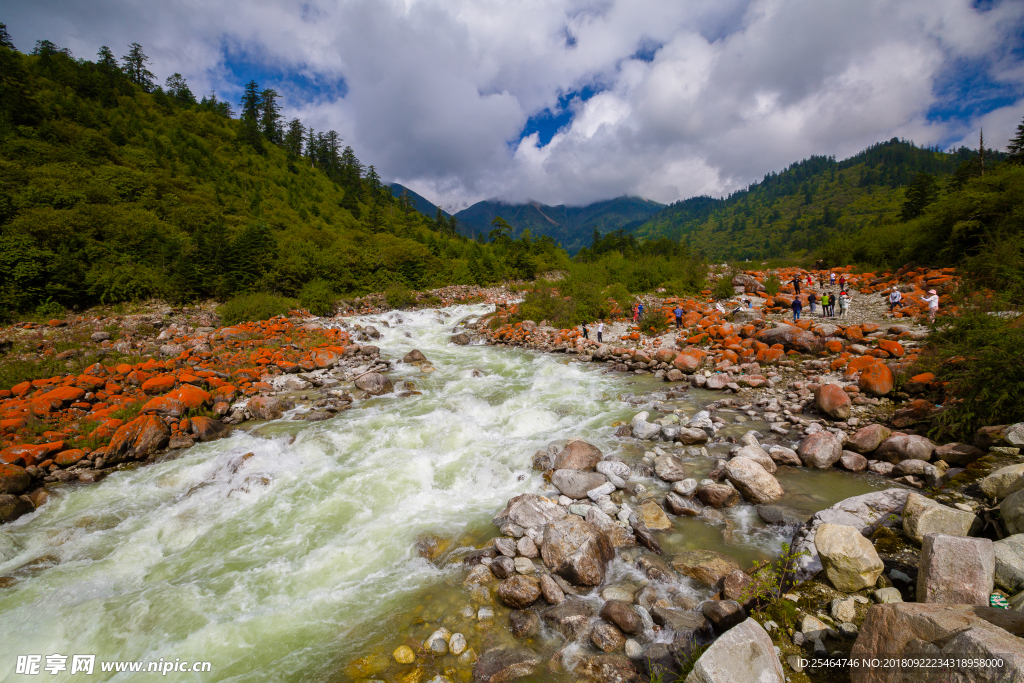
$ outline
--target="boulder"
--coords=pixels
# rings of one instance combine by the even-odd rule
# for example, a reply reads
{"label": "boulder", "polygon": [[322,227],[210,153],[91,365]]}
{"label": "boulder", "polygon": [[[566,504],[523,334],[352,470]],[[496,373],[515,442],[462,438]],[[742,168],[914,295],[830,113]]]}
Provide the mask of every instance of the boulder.
{"label": "boulder", "polygon": [[647,500],[639,507],[640,518],[646,528],[653,530],[667,530],[673,527],[672,522],[669,520],[661,506],[655,500]]}
{"label": "boulder", "polygon": [[1018,423],[1013,425],[986,426],[978,430],[975,437],[975,446],[982,450],[986,451],[993,447],[1024,447],[1024,423]]}
{"label": "boulder", "polygon": [[602,622],[595,625],[591,632],[591,641],[593,645],[603,652],[615,652],[624,648],[626,639],[622,632],[612,624]]}
{"label": "boulder", "polygon": [[884,566],[873,546],[855,527],[824,523],[816,529],[814,544],[829,581],[840,591],[850,593],[874,586]]}
{"label": "boulder", "polygon": [[609,516],[598,507],[592,505],[587,512],[584,520],[593,527],[606,534],[613,548],[616,548],[636,545],[636,539],[630,531],[614,522]]}
{"label": "boulder", "polygon": [[457,345],[468,345],[471,340],[469,336],[465,333],[458,333],[450,336],[450,342]]}
{"label": "boulder", "polygon": [[582,440],[574,439],[568,442],[565,447],[556,457],[553,465],[553,469],[573,469],[583,471],[593,470],[603,457],[602,452],[595,446]]}
{"label": "boulder", "polygon": [[752,618],[748,618],[719,637],[697,660],[684,683],[784,683],[786,678],[770,636],[759,623]]}
{"label": "boulder", "polygon": [[901,477],[909,475],[921,478],[925,481],[926,486],[933,487],[941,486],[944,472],[934,465],[922,460],[909,459],[901,461],[894,466],[892,472],[892,477]]}
{"label": "boulder", "polygon": [[[734,287],[742,287],[746,293],[754,294],[760,291],[766,291],[765,286],[754,277],[745,273],[739,273],[732,278],[731,282]],[[755,309],[742,309],[741,307],[740,311],[747,310],[757,310]]]}
{"label": "boulder", "polygon": [[879,445],[891,436],[891,430],[879,424],[873,424],[861,428],[848,438],[844,447],[856,453],[865,454],[870,453],[877,449]]}
{"label": "boulder", "polygon": [[785,491],[776,479],[763,468],[760,464],[749,458],[743,457],[736,457],[726,463],[725,472],[729,480],[745,499],[755,504],[769,503],[784,496]]}
{"label": "boulder", "polygon": [[1003,525],[1009,535],[1024,533],[1024,489],[1011,494],[1004,499],[999,505],[1000,515]]}
{"label": "boulder", "polygon": [[655,457],[655,474],[661,479],[668,482],[675,482],[688,478],[681,460],[674,455],[666,454]]}
{"label": "boulder", "polygon": [[541,626],[538,614],[534,611],[517,609],[512,611],[509,617],[512,634],[517,638],[523,638],[536,636],[540,631]]}
{"label": "boulder", "polygon": [[205,442],[213,441],[228,436],[231,432],[233,428],[217,420],[203,416],[197,416],[189,419],[191,432],[198,441]]}
{"label": "boulder", "polygon": [[977,666],[943,668],[942,673],[926,677],[910,669],[904,677],[896,678],[897,672],[887,667],[855,667],[850,669],[851,683],[889,683],[894,680],[909,681],[951,680],[967,682],[1022,680],[1024,676],[1024,619],[1023,613],[987,607],[957,606],[908,603],[875,605],[869,610],[850,654],[853,658],[868,659],[961,656],[970,653],[969,657],[981,659],[995,658],[1002,659],[1005,666],[986,670]]}
{"label": "boulder", "polygon": [[417,349],[413,349],[404,356],[401,363],[410,364],[415,364],[424,362],[428,362],[427,359],[423,353]]}
{"label": "boulder", "polygon": [[829,383],[820,386],[814,392],[816,408],[822,413],[837,420],[845,420],[850,417],[852,404],[849,395],[839,385]]}
{"label": "boulder", "polygon": [[675,440],[685,445],[693,445],[706,443],[710,437],[705,430],[691,427],[680,427],[677,432]]}
{"label": "boulder", "polygon": [[550,523],[544,528],[544,538],[541,547],[541,555],[547,567],[571,583],[578,585],[599,585],[604,579],[606,565],[614,556],[614,551],[607,534],[601,532],[577,516],[573,515]]}
{"label": "boulder", "polygon": [[755,509],[759,517],[768,524],[798,526],[805,524],[811,519],[812,514],[779,505],[756,505]]}
{"label": "boulder", "polygon": [[109,466],[130,460],[142,459],[164,448],[170,440],[170,429],[161,417],[154,415],[145,415],[119,427],[113,436],[104,456],[105,463]]}
{"label": "boulder", "polygon": [[498,596],[504,603],[515,609],[523,609],[534,603],[541,595],[539,581],[533,577],[517,574],[505,579],[499,583],[497,590]]}
{"label": "boulder", "polygon": [[672,560],[672,567],[678,572],[693,579],[704,586],[715,588],[733,571],[739,569],[739,565],[733,560],[715,551],[709,550],[688,550],[678,553]]}
{"label": "boulder", "polygon": [[281,418],[286,407],[284,403],[279,399],[275,397],[265,397],[260,396],[251,398],[246,405],[247,411],[252,415],[253,419],[260,420],[275,420]]}
{"label": "boulder", "polygon": [[665,508],[669,513],[679,516],[699,516],[704,507],[699,501],[691,497],[686,497],[674,492],[667,493],[664,503]]}
{"label": "boulder", "polygon": [[981,520],[973,513],[946,506],[911,491],[907,498],[902,514],[902,525],[904,533],[915,542],[920,544],[928,534],[941,534],[953,536],[968,536],[972,531],[977,532],[981,526]]}
{"label": "boulder", "polygon": [[994,578],[995,584],[1012,595],[1024,590],[1024,534],[1016,534],[998,541],[993,544],[995,560],[995,573]]}
{"label": "boulder", "polygon": [[631,604],[618,600],[609,600],[603,606],[600,612],[600,616],[604,619],[618,627],[622,632],[633,635],[638,635],[643,633],[643,622]]}
{"label": "boulder", "polygon": [[748,607],[754,600],[753,591],[751,589],[752,579],[748,574],[740,570],[734,570],[727,575],[723,580],[721,593],[724,598],[731,600]]}
{"label": "boulder", "polygon": [[562,603],[565,599],[564,591],[560,588],[556,581],[548,574],[541,574],[539,577],[539,584],[544,598],[549,604],[554,605]]}
{"label": "boulder", "polygon": [[919,560],[916,598],[919,603],[961,604],[987,606],[994,586],[995,560],[993,543],[990,539],[968,538],[938,534],[928,534],[924,539]]}
{"label": "boulder", "polygon": [[28,513],[32,512],[35,508],[30,497],[26,495],[16,496],[12,494],[0,494],[0,523],[9,523]]}
{"label": "boulder", "polygon": [[602,655],[583,655],[576,664],[574,674],[579,678],[576,680],[612,683],[626,683],[637,680],[638,674],[636,667],[627,657],[621,654],[606,654]]}
{"label": "boulder", "polygon": [[31,484],[32,478],[25,469],[17,465],[0,463],[0,494],[10,494],[17,495],[23,493]]}
{"label": "boulder", "polygon": [[984,455],[984,452],[972,445],[959,443],[949,443],[937,447],[934,452],[933,456],[938,460],[942,460],[950,465],[957,466],[966,466],[971,464]]}
{"label": "boulder", "polygon": [[546,498],[533,493],[526,493],[515,497],[509,500],[505,509],[496,516],[492,521],[494,525],[500,528],[510,523],[515,524],[525,529],[530,527],[542,528],[550,522],[565,518],[569,513],[565,508]]}
{"label": "boulder", "polygon": [[888,394],[893,390],[894,384],[894,377],[892,371],[885,364],[878,362],[861,369],[859,377],[858,386],[861,392],[871,396],[884,396]]}
{"label": "boulder", "polygon": [[811,333],[792,325],[782,325],[774,328],[763,330],[756,335],[756,340],[771,346],[775,344],[782,344],[786,350],[794,350],[801,353],[817,354],[823,347],[822,339]]}
{"label": "boulder", "polygon": [[771,447],[768,451],[769,456],[778,464],[792,466],[798,466],[802,465],[802,461],[796,451],[786,447],[776,445]]}
{"label": "boulder", "polygon": [[741,623],[747,618],[744,608],[735,600],[728,599],[726,600],[712,600],[704,602],[701,606],[702,614],[711,624],[716,634],[721,634]]}
{"label": "boulder", "polygon": [[999,468],[988,475],[980,482],[980,489],[990,498],[1000,501],[1015,492],[1024,489],[1024,462]]}
{"label": "boulder", "polygon": [[759,322],[764,320],[764,313],[759,308],[741,308],[734,311],[731,316],[731,320],[735,323],[743,325]]}
{"label": "boulder", "polygon": [[661,424],[651,423],[642,420],[640,421],[635,421],[631,424],[632,434],[634,438],[642,440],[651,440],[655,439],[661,434],[662,428]]}
{"label": "boulder", "polygon": [[551,483],[565,496],[575,499],[583,499],[587,497],[587,492],[601,486],[607,482],[607,478],[602,474],[595,472],[585,472],[574,469],[557,469],[551,476]]}
{"label": "boulder", "polygon": [[842,445],[837,437],[830,432],[824,430],[810,435],[801,442],[797,450],[798,455],[806,466],[821,469],[828,469],[841,457]]}
{"label": "boulder", "polygon": [[733,455],[733,457],[742,457],[747,458],[756,462],[769,474],[774,474],[777,470],[777,465],[770,455],[766,452],[757,444],[751,445],[742,445]]}
{"label": "boulder", "polygon": [[843,450],[838,463],[840,467],[852,472],[861,472],[868,468],[868,460],[862,454],[847,450]]}
{"label": "boulder", "polygon": [[881,443],[874,453],[874,458],[895,464],[903,460],[914,459],[926,461],[930,461],[936,447],[935,443],[922,436],[896,433],[891,436]]}
{"label": "boulder", "polygon": [[546,610],[542,614],[543,620],[569,640],[579,640],[586,632],[595,611],[591,604],[576,597],[568,597],[559,604]]}
{"label": "boulder", "polygon": [[658,625],[671,630],[678,636],[695,640],[701,636],[710,635],[712,629],[706,618],[700,612],[664,607],[659,605],[651,608],[650,613],[653,620]]}
{"label": "boulder", "polygon": [[739,502],[740,497],[738,492],[734,487],[722,484],[710,483],[701,483],[696,490],[696,495],[702,504],[715,508],[726,507],[731,507]]}
{"label": "boulder", "polygon": [[355,386],[368,394],[376,396],[386,394],[392,392],[394,388],[393,384],[390,379],[381,373],[371,372],[362,375],[355,380]]}
{"label": "boulder", "polygon": [[823,568],[815,546],[816,528],[825,523],[851,526],[857,529],[862,535],[871,533],[879,526],[891,527],[899,522],[909,491],[903,488],[892,488],[848,498],[814,514],[810,521],[795,533],[791,546],[796,553],[804,553],[795,560],[797,580],[802,582],[812,577]]}
{"label": "boulder", "polygon": [[529,649],[506,645],[489,649],[480,656],[473,668],[473,683],[502,683],[533,675],[542,661],[541,657]]}

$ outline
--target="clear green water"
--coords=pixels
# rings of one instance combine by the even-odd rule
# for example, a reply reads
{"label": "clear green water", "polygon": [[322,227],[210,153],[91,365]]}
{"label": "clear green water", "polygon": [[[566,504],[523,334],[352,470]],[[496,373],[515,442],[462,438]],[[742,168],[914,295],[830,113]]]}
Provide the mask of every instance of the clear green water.
{"label": "clear green water", "polygon": [[[461,582],[465,572],[457,565],[431,564],[417,553],[416,540],[433,535],[459,545],[479,544],[497,533],[489,520],[514,494],[550,489],[530,467],[533,453],[554,440],[582,437],[632,462],[644,449],[613,438],[611,424],[638,412],[617,397],[666,387],[658,380],[604,373],[602,366],[573,363],[566,357],[479,346],[459,347],[446,343],[456,319],[486,310],[480,306],[388,315],[380,345],[389,358],[400,359],[409,349],[420,348],[438,369],[430,375],[400,363],[392,377],[412,381],[423,394],[406,398],[382,397],[323,423],[287,422],[191,449],[176,459],[117,474],[96,485],[65,488],[39,511],[0,529],[0,574],[15,580],[0,592],[0,680],[27,680],[15,674],[16,654],[95,654],[99,660],[209,660],[210,674],[169,673],[174,680],[233,681],[336,681],[374,674],[390,681],[406,672],[385,657],[400,644],[424,639],[438,624],[463,633],[476,652],[508,640],[507,611],[498,607],[492,624],[458,614],[472,603]],[[776,553],[784,535],[760,523],[751,507],[727,510],[722,521],[678,519],[674,530],[660,534],[666,549],[715,548],[745,563]],[[836,472],[780,471],[778,477],[789,493],[782,503],[813,512],[846,497],[882,487],[881,481]],[[102,674],[39,676],[54,680],[131,680],[155,674]],[[612,582],[639,584],[639,574],[618,559],[611,569]],[[437,660],[424,681],[442,670],[462,679],[469,671],[448,657]],[[677,404],[696,406],[714,395],[696,393]],[[696,475],[711,468],[712,461],[701,458],[690,463]],[[729,426],[737,435],[761,423]],[[351,662],[368,655],[361,667]]]}

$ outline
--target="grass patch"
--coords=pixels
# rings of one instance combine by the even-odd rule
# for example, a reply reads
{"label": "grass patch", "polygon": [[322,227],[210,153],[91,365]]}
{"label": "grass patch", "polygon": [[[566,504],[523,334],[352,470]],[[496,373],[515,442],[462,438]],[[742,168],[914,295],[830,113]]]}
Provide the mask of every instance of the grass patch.
{"label": "grass patch", "polygon": [[297,305],[294,300],[264,292],[239,295],[229,300],[217,309],[224,327],[246,322],[262,321],[280,315],[285,315]]}
{"label": "grass patch", "polygon": [[128,423],[139,415],[145,403],[141,402],[126,403],[111,413],[109,417],[112,419],[118,419]]}

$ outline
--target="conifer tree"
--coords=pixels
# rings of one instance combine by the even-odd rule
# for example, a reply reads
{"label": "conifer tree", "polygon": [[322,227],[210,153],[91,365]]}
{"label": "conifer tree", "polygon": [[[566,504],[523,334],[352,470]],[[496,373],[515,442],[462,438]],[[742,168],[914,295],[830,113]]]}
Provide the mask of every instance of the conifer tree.
{"label": "conifer tree", "polygon": [[272,143],[279,144],[282,138],[280,107],[276,101],[280,96],[275,90],[268,88],[262,90],[259,94],[259,128],[264,138]]}
{"label": "conifer tree", "polygon": [[1016,134],[1009,142],[1007,149],[1009,155],[1009,160],[1015,163],[1024,163],[1024,120],[1017,128]]}
{"label": "conifer tree", "polygon": [[101,70],[110,73],[115,73],[120,71],[120,67],[114,55],[108,46],[101,46],[96,63]]}
{"label": "conifer tree", "polygon": [[259,126],[260,118],[260,92],[259,87],[255,80],[251,80],[246,86],[240,103],[241,107],[240,120],[242,124],[242,130],[240,138],[258,150],[262,151]]}
{"label": "conifer tree", "polygon": [[130,45],[130,49],[128,54],[122,57],[124,65],[124,72],[132,82],[140,87],[146,92],[151,92],[155,86],[154,81],[155,75],[147,69],[146,65],[150,60],[143,52],[142,46],[137,42]]}
{"label": "conifer tree", "polygon": [[305,132],[305,129],[301,121],[297,118],[293,118],[288,124],[287,131],[284,135],[283,144],[285,149],[291,157],[297,158],[302,155],[302,149]]}
{"label": "conifer tree", "polygon": [[171,76],[166,79],[165,88],[166,94],[180,104],[196,104],[196,98],[189,88],[186,81],[182,75],[176,72]]}
{"label": "conifer tree", "polygon": [[15,47],[8,32],[6,24],[0,22],[0,47],[4,47],[10,49],[15,49]]}

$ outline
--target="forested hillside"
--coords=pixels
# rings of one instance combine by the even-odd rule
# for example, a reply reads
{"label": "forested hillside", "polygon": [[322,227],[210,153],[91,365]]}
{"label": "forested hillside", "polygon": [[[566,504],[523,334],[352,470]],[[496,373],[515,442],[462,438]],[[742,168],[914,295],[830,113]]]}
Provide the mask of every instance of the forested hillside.
{"label": "forested hillside", "polygon": [[509,223],[516,238],[528,229],[531,234],[548,236],[556,240],[566,249],[573,254],[588,243],[594,230],[605,233],[621,229],[630,231],[665,206],[656,202],[638,197],[621,197],[578,207],[564,206],[548,206],[534,202],[523,204],[512,204],[495,201],[481,201],[455,214],[461,234],[472,235],[489,233],[492,221],[499,216]]}
{"label": "forested hillside", "polygon": [[[903,212],[909,186],[917,184],[917,193],[924,192],[923,203],[933,200],[939,191],[953,183],[962,184],[976,153],[964,147],[952,154],[922,147],[895,138],[875,145],[846,160],[838,161],[831,157],[815,156],[793,164],[780,173],[770,173],[761,181],[724,199],[697,197],[677,202],[655,215],[635,231],[638,237],[649,239],[664,237],[685,242],[694,250],[713,260],[801,256],[815,251],[836,238],[912,217]],[[1006,156],[987,149],[990,163]]]}
{"label": "forested hillside", "polygon": [[251,81],[234,119],[231,105],[212,94],[197,99],[178,73],[158,87],[141,46],[134,44],[121,60],[104,46],[94,62],[81,59],[47,41],[39,41],[31,54],[21,54],[5,39],[0,50],[0,312],[25,311],[46,304],[74,307],[158,296],[178,301],[262,290],[293,297],[312,281],[341,294],[380,291],[393,282],[418,289],[450,283],[485,283],[508,277],[529,277],[538,271],[566,266],[568,256],[549,240],[503,240],[486,246],[454,233],[452,221],[426,218],[383,186],[373,167],[365,168],[335,132],[317,133],[296,120],[282,121],[278,94]]}

